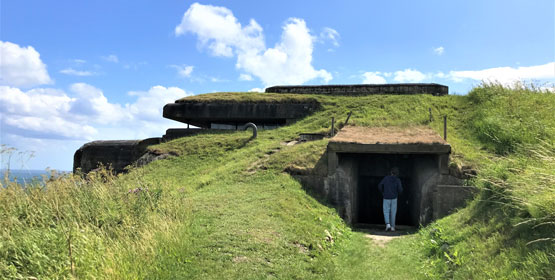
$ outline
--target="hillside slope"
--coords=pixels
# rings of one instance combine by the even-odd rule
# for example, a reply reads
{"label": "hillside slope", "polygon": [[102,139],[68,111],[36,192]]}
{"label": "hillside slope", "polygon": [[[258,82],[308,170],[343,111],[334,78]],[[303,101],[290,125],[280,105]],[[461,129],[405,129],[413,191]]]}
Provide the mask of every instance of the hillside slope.
{"label": "hillside slope", "polygon": [[[317,279],[326,278],[337,279],[500,278],[519,279],[524,278],[555,279],[555,188],[554,183],[555,95],[525,88],[513,90],[494,85],[485,85],[474,89],[468,96],[373,96],[351,97],[307,96],[322,103],[322,110],[288,127],[259,132],[259,137],[252,141],[248,132],[205,134],[183,138],[152,147],[153,151],[177,155],[115,177],[106,172],[89,174],[87,181],[75,176],[48,182],[44,188],[11,186],[0,191],[0,278],[64,278],[68,277],[125,279],[152,278],[234,279],[241,278]],[[288,167],[313,168],[325,150],[328,139],[289,146],[283,144],[294,139],[301,133],[329,131],[331,117],[341,120],[353,111],[350,123],[362,126],[402,126],[427,125],[441,133],[443,114],[448,116],[448,140],[453,148],[452,161],[456,164],[471,165],[479,171],[479,176],[467,183],[477,185],[481,191],[476,200],[459,212],[421,229],[418,233],[393,240],[384,247],[377,246],[362,232],[349,228],[325,202],[316,199],[285,171]],[[221,94],[215,98],[237,99],[237,92],[231,97]],[[435,119],[429,122],[429,107]]]}

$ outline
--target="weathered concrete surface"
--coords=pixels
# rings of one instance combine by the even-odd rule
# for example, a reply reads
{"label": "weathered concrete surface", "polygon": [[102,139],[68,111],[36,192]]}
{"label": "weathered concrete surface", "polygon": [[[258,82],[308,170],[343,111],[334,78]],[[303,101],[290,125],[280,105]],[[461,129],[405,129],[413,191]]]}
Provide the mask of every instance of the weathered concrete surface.
{"label": "weathered concrete surface", "polygon": [[435,190],[433,192],[433,219],[439,219],[452,213],[458,208],[464,207],[467,201],[473,198],[477,191],[476,187],[471,186],[449,185],[437,185]]}
{"label": "weathered concrete surface", "polygon": [[326,85],[304,86],[275,86],[266,88],[265,93],[286,93],[309,94],[343,95],[355,95],[390,94],[402,95],[413,94],[431,94],[435,96],[448,95],[448,87],[443,85],[432,83],[407,83],[405,84],[365,84],[343,85]]}
{"label": "weathered concrete surface", "polygon": [[212,128],[214,124],[222,124],[229,125],[238,129],[248,122],[252,122],[261,128],[265,125],[280,126],[287,124],[311,114],[321,106],[317,103],[248,103],[229,103],[207,102],[180,102],[165,105],[163,111],[163,117],[185,123],[204,128]]}
{"label": "weathered concrete surface", "polygon": [[124,172],[126,166],[132,164],[144,154],[148,146],[161,143],[162,138],[149,138],[142,140],[122,140],[96,141],[90,142],[85,144],[76,151],[74,155],[73,171],[74,173],[79,169],[85,174],[97,168],[101,165],[112,168],[114,172],[119,173]]}

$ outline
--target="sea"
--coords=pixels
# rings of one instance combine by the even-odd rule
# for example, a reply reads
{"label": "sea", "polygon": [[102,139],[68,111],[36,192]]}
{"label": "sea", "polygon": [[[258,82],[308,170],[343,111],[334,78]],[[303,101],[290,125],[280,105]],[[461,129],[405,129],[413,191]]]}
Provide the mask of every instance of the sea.
{"label": "sea", "polygon": [[[34,185],[38,184],[40,185],[44,185],[44,179],[49,179],[53,171],[47,170],[39,170],[17,169],[10,169],[9,172],[5,169],[0,169],[0,184],[5,188],[6,181],[5,179],[8,174],[7,179],[11,182],[17,182],[19,185],[24,186],[33,184]],[[70,171],[55,171],[58,176],[65,174],[70,173]]]}

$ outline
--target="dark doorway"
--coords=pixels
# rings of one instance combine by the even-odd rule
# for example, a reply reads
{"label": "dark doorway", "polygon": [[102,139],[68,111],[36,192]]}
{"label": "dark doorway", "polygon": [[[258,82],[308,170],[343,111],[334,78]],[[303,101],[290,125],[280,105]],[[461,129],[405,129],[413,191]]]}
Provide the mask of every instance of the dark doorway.
{"label": "dark doorway", "polygon": [[[384,224],[383,209],[382,204],[383,198],[377,187],[383,177],[367,176],[359,176],[358,211],[358,223],[377,224]],[[398,203],[396,219],[396,224],[405,225],[412,225],[409,213],[410,212],[409,205],[410,201],[407,194],[411,188],[410,181],[407,177],[400,177],[404,191],[398,198]]]}
{"label": "dark doorway", "polygon": [[384,224],[383,209],[383,198],[378,189],[378,184],[390,171],[393,166],[398,167],[400,172],[399,176],[403,186],[404,191],[398,198],[396,224],[413,226],[418,225],[419,206],[420,196],[418,183],[415,165],[419,163],[419,155],[401,154],[361,154],[358,158],[358,170],[357,205],[357,223],[364,224]]}

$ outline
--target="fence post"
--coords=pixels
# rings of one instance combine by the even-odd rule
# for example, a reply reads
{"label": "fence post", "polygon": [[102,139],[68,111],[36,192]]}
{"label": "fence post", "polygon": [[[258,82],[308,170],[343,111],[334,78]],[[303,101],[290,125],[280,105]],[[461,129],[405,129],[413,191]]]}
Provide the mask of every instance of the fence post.
{"label": "fence post", "polygon": [[348,125],[347,124],[352,114],[352,112],[351,110],[348,114],[347,119],[345,121],[344,125]]}
{"label": "fence post", "polygon": [[331,137],[333,137],[335,133],[334,129],[335,131],[335,119],[336,118],[332,117],[331,128],[331,135],[330,133]]}

